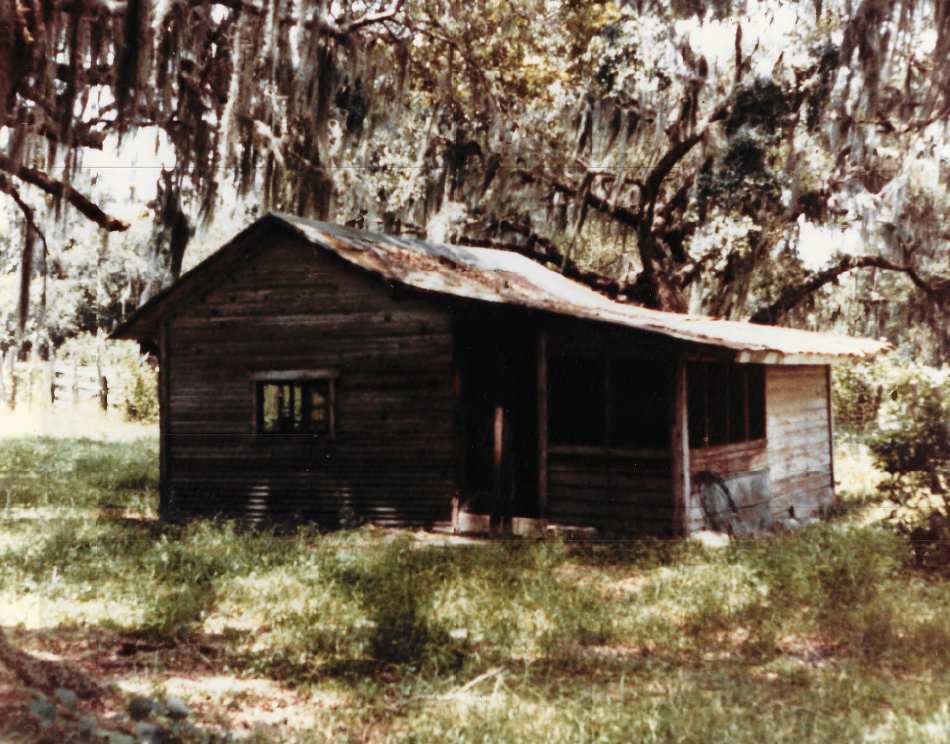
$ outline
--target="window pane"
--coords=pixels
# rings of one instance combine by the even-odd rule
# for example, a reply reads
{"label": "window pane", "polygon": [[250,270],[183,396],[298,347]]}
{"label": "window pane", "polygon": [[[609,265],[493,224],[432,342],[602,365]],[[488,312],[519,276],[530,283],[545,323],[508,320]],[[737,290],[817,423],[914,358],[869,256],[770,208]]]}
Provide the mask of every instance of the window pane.
{"label": "window pane", "polygon": [[751,366],[748,371],[748,385],[749,435],[750,439],[759,439],[766,437],[766,410],[765,387],[765,371],[763,366]]}
{"label": "window pane", "polygon": [[729,411],[729,442],[741,442],[747,440],[746,429],[746,415],[745,404],[746,400],[745,379],[745,368],[738,365],[730,365],[728,373],[729,382],[728,389]]}
{"label": "window pane", "polygon": [[604,443],[605,431],[605,369],[602,361],[591,358],[565,357],[553,357],[550,361],[549,390],[549,436],[552,443],[568,445],[599,445]]}
{"label": "window pane", "polygon": [[329,389],[330,383],[327,379],[314,381],[293,381],[269,383],[259,383],[258,388],[260,419],[257,430],[261,433],[325,433],[329,431],[330,412],[329,407]]}
{"label": "window pane", "polygon": [[705,424],[705,365],[699,364],[687,364],[687,406],[689,437],[689,447],[693,449],[705,446],[706,429]]}
{"label": "window pane", "polygon": [[724,364],[708,364],[707,369],[707,402],[708,424],[708,446],[713,446],[728,443],[728,367]]}
{"label": "window pane", "polygon": [[293,431],[299,431],[305,428],[305,424],[303,408],[303,399],[302,392],[299,385],[295,384],[291,384],[287,386],[289,397],[289,408],[292,412],[292,419],[291,426]]}
{"label": "window pane", "polygon": [[312,387],[310,392],[311,408],[311,421],[325,421],[327,418],[327,411],[328,401],[327,397],[323,391]]}
{"label": "window pane", "polygon": [[614,359],[610,361],[610,445],[651,449],[668,449],[670,424],[668,403],[670,371],[668,366],[644,360]]}
{"label": "window pane", "polygon": [[316,433],[325,433],[329,426],[329,383],[325,381],[314,381],[309,384],[309,431]]}
{"label": "window pane", "polygon": [[265,384],[260,386],[260,393],[262,397],[262,413],[261,430],[266,433],[271,433],[279,430],[279,385]]}

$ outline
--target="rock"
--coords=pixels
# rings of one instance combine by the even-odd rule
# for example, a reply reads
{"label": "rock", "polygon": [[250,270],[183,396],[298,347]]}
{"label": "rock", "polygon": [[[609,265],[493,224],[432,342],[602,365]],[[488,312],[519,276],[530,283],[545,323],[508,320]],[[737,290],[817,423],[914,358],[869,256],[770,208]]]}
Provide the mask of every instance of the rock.
{"label": "rock", "polygon": [[152,712],[156,710],[157,706],[154,701],[149,698],[140,696],[134,696],[127,705],[127,711],[132,719],[136,721],[140,721],[148,717]]}
{"label": "rock", "polygon": [[727,547],[731,539],[728,533],[705,530],[692,533],[689,537],[689,540],[705,547],[715,549]]}
{"label": "rock", "polygon": [[69,710],[74,710],[77,708],[79,699],[76,693],[69,689],[60,687],[55,692],[56,696],[65,708]]}
{"label": "rock", "polygon": [[135,727],[136,741],[140,744],[165,744],[168,738],[166,730],[158,724],[153,723],[139,722]]}
{"label": "rock", "polygon": [[190,715],[192,711],[182,700],[176,697],[171,697],[166,700],[166,714],[169,718],[178,719],[183,719]]}
{"label": "rock", "polygon": [[800,528],[801,524],[797,519],[789,517],[776,520],[775,524],[777,531],[792,531]]}
{"label": "rock", "polygon": [[34,700],[29,707],[30,714],[40,723],[43,728],[46,728],[53,724],[55,717],[55,704],[44,700]]}

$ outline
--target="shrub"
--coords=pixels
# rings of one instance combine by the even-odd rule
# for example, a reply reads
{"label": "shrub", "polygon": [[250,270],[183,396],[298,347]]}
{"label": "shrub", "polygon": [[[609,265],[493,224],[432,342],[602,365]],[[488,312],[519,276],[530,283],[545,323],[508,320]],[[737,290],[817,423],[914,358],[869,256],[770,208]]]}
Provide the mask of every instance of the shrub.
{"label": "shrub", "polygon": [[125,366],[124,414],[127,420],[137,422],[154,422],[158,420],[159,414],[159,405],[157,395],[158,378],[157,371],[147,364],[143,357],[136,361],[128,361]]}
{"label": "shrub", "polygon": [[836,427],[838,431],[850,436],[861,435],[874,428],[883,399],[884,384],[881,363],[867,362],[862,364],[834,366],[832,376],[832,402]]}
{"label": "shrub", "polygon": [[880,586],[894,575],[906,557],[906,544],[889,531],[879,527],[832,524],[815,525],[783,539],[755,546],[753,565],[770,590],[769,596],[790,606],[822,607],[829,613],[833,614],[863,605],[877,598]]}
{"label": "shrub", "polygon": [[885,522],[902,534],[910,538],[917,554],[919,564],[946,564],[950,554],[950,435],[946,373],[917,365],[906,365],[892,376],[889,394],[881,410],[877,428],[869,438],[868,445],[878,464],[890,477],[880,486],[897,506]]}
{"label": "shrub", "polygon": [[896,381],[882,409],[878,426],[869,439],[869,445],[880,466],[885,472],[893,474],[922,473],[936,474],[946,469],[950,463],[950,430],[947,425],[947,412],[939,380],[935,380],[926,370],[910,368]]}

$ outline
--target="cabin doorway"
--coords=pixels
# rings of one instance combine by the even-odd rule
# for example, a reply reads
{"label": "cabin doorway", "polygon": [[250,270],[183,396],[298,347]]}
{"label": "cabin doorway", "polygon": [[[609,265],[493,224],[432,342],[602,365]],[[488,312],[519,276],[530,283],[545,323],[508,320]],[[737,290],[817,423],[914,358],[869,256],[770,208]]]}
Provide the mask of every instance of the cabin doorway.
{"label": "cabin doorway", "polygon": [[537,385],[537,330],[526,324],[492,312],[460,317],[456,325],[456,402],[460,507],[464,512],[490,516],[492,528],[506,526],[513,517],[539,517],[538,484]]}

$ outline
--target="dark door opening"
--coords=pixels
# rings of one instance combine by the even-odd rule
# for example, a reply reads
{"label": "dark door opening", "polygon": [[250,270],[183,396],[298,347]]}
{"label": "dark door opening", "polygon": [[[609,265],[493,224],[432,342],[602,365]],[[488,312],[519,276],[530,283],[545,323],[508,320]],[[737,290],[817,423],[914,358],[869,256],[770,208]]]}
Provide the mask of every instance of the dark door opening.
{"label": "dark door opening", "polygon": [[538,342],[536,329],[518,320],[488,312],[461,316],[456,323],[457,435],[459,439],[459,488],[462,508],[471,513],[490,514],[495,525],[514,517],[537,517],[539,513],[538,490],[538,458],[536,380]]}

